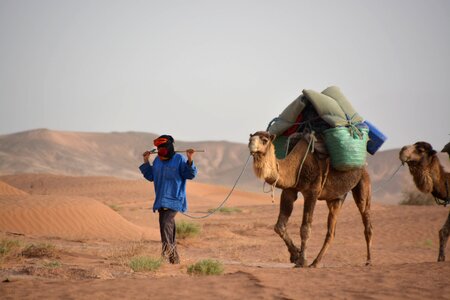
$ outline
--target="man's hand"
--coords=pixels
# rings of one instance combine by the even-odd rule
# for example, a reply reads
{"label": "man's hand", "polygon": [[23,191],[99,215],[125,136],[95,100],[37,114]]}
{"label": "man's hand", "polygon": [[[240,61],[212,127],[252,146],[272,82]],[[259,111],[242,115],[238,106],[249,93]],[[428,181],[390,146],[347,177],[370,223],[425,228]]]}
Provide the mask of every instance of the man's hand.
{"label": "man's hand", "polygon": [[194,149],[187,149],[186,152],[187,157],[189,165],[192,165],[193,158],[195,151]]}
{"label": "man's hand", "polygon": [[146,151],[143,153],[143,157],[144,163],[148,163],[149,161],[149,160],[151,153],[150,151]]}

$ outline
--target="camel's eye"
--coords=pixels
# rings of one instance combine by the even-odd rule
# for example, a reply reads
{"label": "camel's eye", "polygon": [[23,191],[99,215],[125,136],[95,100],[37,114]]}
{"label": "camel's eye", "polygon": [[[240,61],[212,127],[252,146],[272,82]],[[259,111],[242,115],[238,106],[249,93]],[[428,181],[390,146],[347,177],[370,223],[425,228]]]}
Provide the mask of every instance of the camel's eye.
{"label": "camel's eye", "polygon": [[267,145],[268,139],[264,138],[263,140],[262,138],[262,142],[265,146],[266,143]]}

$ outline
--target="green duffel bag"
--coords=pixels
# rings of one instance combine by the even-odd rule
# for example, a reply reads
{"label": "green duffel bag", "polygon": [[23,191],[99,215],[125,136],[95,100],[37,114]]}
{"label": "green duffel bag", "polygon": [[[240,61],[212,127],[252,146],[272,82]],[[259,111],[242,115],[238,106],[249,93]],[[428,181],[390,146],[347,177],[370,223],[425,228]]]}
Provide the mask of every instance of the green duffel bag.
{"label": "green duffel bag", "polygon": [[332,167],[340,171],[347,171],[352,169],[364,167],[366,160],[366,150],[368,139],[368,134],[369,130],[365,128],[358,128],[355,126],[350,126],[346,127],[337,127],[328,129],[323,132],[324,133],[325,143],[330,156]]}

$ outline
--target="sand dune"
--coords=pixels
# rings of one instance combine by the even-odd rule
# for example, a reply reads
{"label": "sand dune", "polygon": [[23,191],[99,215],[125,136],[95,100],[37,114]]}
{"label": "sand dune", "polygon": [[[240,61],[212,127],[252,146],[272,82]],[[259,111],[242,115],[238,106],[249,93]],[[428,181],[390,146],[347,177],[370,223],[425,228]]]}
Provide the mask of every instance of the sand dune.
{"label": "sand dune", "polygon": [[13,196],[0,198],[0,231],[42,237],[61,238],[71,240],[130,240],[153,239],[158,238],[159,234],[156,230],[145,229],[130,223],[110,208],[95,200],[83,197],[78,197],[36,195],[32,196]]}
{"label": "sand dune", "polygon": [[18,195],[23,196],[28,195],[27,193],[8,184],[2,181],[0,181],[0,196],[16,196]]}
{"label": "sand dune", "polygon": [[[0,198],[0,205],[2,209],[0,213],[0,231],[4,231],[36,236],[56,237],[71,240],[100,239],[104,240],[113,239],[123,239],[134,240],[159,238],[157,214],[152,213],[151,209],[154,198],[153,184],[145,180],[127,180],[110,177],[79,177],[44,174],[23,174],[4,176],[0,177],[7,183],[0,181],[0,195],[6,194]],[[214,186],[190,181],[187,188],[189,208],[188,213],[196,217],[204,215],[208,210],[216,207],[223,201],[230,191],[228,187]],[[235,206],[265,204],[270,204],[270,195],[257,194],[236,190],[228,200],[227,206]],[[109,206],[120,209],[122,215],[113,210]],[[142,206],[148,208],[143,210]]]}

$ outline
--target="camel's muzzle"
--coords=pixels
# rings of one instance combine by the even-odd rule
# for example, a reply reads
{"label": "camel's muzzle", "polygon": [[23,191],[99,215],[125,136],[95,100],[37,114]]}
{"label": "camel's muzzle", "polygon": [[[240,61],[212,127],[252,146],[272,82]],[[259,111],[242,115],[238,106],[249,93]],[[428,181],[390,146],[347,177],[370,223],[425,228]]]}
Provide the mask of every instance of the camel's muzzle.
{"label": "camel's muzzle", "polygon": [[410,158],[408,154],[406,153],[408,148],[406,147],[408,146],[404,146],[401,150],[399,154],[399,158],[402,164],[403,165],[408,162]]}
{"label": "camel's muzzle", "polygon": [[408,160],[408,158],[404,155],[400,154],[399,157],[399,158],[402,163],[403,164],[407,162]]}
{"label": "camel's muzzle", "polygon": [[258,151],[250,151],[250,154],[253,156],[259,155],[261,153]]}

